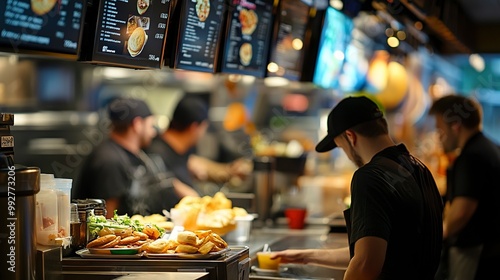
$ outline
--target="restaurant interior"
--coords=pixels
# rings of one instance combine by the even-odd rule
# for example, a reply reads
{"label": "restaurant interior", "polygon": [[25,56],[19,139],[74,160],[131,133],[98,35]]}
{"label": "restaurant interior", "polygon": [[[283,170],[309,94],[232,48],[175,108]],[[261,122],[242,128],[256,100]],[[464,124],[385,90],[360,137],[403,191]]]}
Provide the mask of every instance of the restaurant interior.
{"label": "restaurant interior", "polygon": [[[0,113],[14,114],[14,122],[9,129],[15,140],[14,159],[16,164],[39,167],[41,172],[76,181],[85,157],[106,137],[109,126],[105,108],[114,97],[123,96],[143,99],[151,106],[159,132],[167,127],[177,100],[184,95],[197,95],[209,106],[209,129],[196,148],[196,154],[221,162],[229,162],[242,157],[254,162],[253,174],[246,179],[222,183],[199,182],[205,196],[213,196],[220,192],[255,216],[254,227],[263,235],[235,245],[251,247],[248,253],[234,253],[239,259],[239,279],[259,279],[257,270],[245,275],[245,256],[255,263],[255,254],[271,235],[267,229],[276,227],[281,237],[288,233],[282,210],[293,202],[307,208],[308,235],[315,236],[327,225],[327,233],[344,231],[342,211],[349,205],[349,183],[355,167],[340,150],[318,155],[313,146],[327,133],[326,119],[332,107],[345,96],[367,95],[384,109],[394,141],[403,143],[432,170],[441,192],[445,192],[446,156],[441,150],[432,118],[428,117],[428,110],[434,99],[454,92],[475,98],[483,107],[484,133],[500,145],[500,41],[496,39],[500,29],[500,2],[493,0],[459,1],[387,0],[263,0],[207,1],[210,12],[198,11],[206,4],[203,0],[193,1],[153,0],[145,8],[134,1],[98,0],[60,0],[47,11],[39,11],[26,0],[7,0],[7,5],[0,6]],[[225,274],[231,266],[229,260],[217,265],[204,260],[201,266],[209,267],[208,274],[186,279],[217,279],[212,270]],[[74,272],[65,274],[63,279],[75,279],[82,268],[72,259],[62,264]],[[291,238],[301,246],[321,246],[308,239],[304,241],[299,233]],[[61,279],[49,274],[38,273],[35,279]],[[168,271],[181,271],[183,266],[175,262]],[[323,279],[326,272],[318,268],[315,279]],[[264,165],[270,158],[273,162],[272,169]],[[109,267],[120,264],[105,260]],[[273,247],[280,250],[280,238]],[[48,271],[47,267],[36,265],[39,270]]]}

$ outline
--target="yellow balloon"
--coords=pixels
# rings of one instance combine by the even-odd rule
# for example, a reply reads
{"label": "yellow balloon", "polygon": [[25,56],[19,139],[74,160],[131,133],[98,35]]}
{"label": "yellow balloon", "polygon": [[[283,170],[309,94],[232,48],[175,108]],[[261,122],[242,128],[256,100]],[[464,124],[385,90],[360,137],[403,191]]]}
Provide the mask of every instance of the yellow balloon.
{"label": "yellow balloon", "polygon": [[404,66],[397,62],[392,61],[387,64],[387,83],[384,89],[380,93],[376,94],[376,96],[383,106],[388,110],[396,108],[403,100],[407,93],[408,89],[408,75],[406,70]]}

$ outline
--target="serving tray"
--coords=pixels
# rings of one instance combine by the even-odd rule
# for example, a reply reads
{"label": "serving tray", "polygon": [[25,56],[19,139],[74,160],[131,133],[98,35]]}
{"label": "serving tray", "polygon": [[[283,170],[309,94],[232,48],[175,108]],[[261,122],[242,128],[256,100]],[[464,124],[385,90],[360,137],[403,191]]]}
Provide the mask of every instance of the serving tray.
{"label": "serving tray", "polygon": [[179,253],[167,254],[149,253],[145,252],[144,255],[147,258],[151,258],[172,259],[215,259],[220,257],[224,255],[229,251],[230,251],[230,248],[226,248],[222,250],[217,252],[211,252],[207,254],[197,254]]}
{"label": "serving tray", "polygon": [[[123,248],[119,248],[107,249],[109,253],[102,253],[104,252],[94,253],[90,251],[91,250],[84,248],[86,249],[82,249],[75,252],[76,254],[83,258],[94,258],[117,259],[137,259],[142,257],[144,253],[138,253],[138,249]],[[104,251],[106,249],[91,249],[94,250],[100,250]]]}

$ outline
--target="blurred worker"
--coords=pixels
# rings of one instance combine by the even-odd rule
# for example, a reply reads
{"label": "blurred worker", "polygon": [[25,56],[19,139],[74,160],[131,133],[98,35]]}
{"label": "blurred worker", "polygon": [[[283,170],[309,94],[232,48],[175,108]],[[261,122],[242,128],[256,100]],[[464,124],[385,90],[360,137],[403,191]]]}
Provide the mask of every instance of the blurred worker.
{"label": "blurred worker", "polygon": [[448,279],[452,280],[483,279],[489,279],[497,272],[497,267],[500,262],[500,207],[498,201],[500,197],[500,186],[498,182],[500,171],[500,151],[497,146],[482,133],[482,111],[480,105],[472,99],[457,95],[448,95],[435,101],[430,110],[430,114],[434,116],[440,139],[445,153],[453,153],[458,151],[458,156],[448,168],[447,179],[446,205],[444,215],[443,236],[447,251],[443,254],[448,257],[441,269],[448,272]]}
{"label": "blurred worker", "polygon": [[105,199],[106,203],[107,216],[112,217],[115,209],[121,214],[140,214],[144,215],[156,213],[161,213],[161,209],[170,209],[178,199],[173,190],[173,185],[182,184],[158,168],[145,153],[141,150],[150,144],[152,139],[157,134],[154,125],[154,118],[149,108],[145,102],[139,99],[117,98],[111,102],[108,108],[109,118],[112,124],[109,137],[93,149],[86,159],[79,174],[79,180],[75,186],[73,197],[81,199],[90,198],[96,198]]}
{"label": "blurred worker", "polygon": [[252,171],[243,160],[237,160],[231,163],[219,163],[195,154],[195,148],[199,141],[205,134],[209,126],[208,115],[208,106],[200,99],[190,95],[182,97],[174,111],[168,127],[165,131],[154,138],[152,143],[145,151],[152,157],[160,156],[167,169],[175,174],[175,177],[190,187],[175,187],[179,197],[204,195],[196,185],[197,180],[202,181],[225,182],[235,175],[243,174],[247,174]]}
{"label": "blurred worker", "polygon": [[317,152],[327,152],[339,146],[359,168],[353,175],[351,183],[351,207],[344,212],[348,233],[349,247],[336,249],[313,249],[287,250],[274,253],[271,258],[281,257],[281,262],[311,263],[330,266],[347,266],[344,279],[398,279],[413,280],[433,279],[439,263],[442,241],[442,200],[430,171],[418,159],[411,155],[403,144],[395,145],[389,134],[386,120],[376,104],[366,97],[347,97],[338,103],[328,116],[328,134],[316,147]]}

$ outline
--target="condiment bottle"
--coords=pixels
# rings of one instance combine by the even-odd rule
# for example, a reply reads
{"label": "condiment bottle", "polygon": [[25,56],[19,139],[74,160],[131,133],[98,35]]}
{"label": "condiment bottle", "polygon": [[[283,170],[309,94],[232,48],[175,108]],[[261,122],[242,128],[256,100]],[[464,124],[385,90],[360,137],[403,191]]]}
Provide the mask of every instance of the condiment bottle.
{"label": "condiment bottle", "polygon": [[44,245],[56,245],[56,240],[58,233],[58,209],[57,205],[58,199],[56,190],[54,189],[55,183],[53,174],[41,174],[40,179],[40,192],[36,194],[36,231],[37,243]]}

